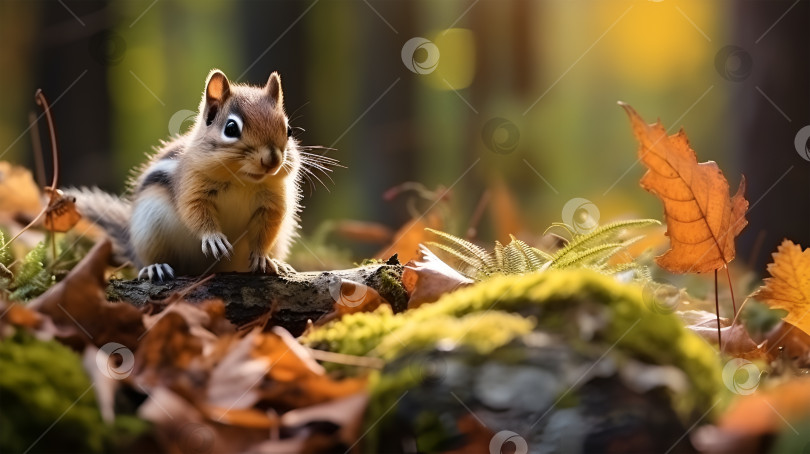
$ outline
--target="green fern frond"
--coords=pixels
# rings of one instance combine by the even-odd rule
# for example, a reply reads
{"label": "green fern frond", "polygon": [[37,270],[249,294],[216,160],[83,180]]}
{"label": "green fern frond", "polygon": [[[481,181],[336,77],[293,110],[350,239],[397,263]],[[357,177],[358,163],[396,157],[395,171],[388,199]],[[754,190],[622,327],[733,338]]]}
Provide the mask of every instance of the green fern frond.
{"label": "green fern frond", "polygon": [[433,247],[449,255],[454,259],[464,264],[473,271],[465,270],[458,270],[467,275],[470,273],[475,274],[479,271],[483,271],[487,268],[485,262],[480,257],[467,255],[452,246],[436,242],[429,242],[425,245],[429,248]]}
{"label": "green fern frond", "polygon": [[552,262],[549,268],[556,269],[570,268],[580,266],[585,266],[591,264],[597,264],[600,260],[610,256],[619,250],[625,247],[624,243],[606,243],[583,250],[572,251],[565,255],[563,259],[558,259]]}
{"label": "green fern frond", "polygon": [[518,274],[531,271],[530,267],[525,255],[520,252],[518,247],[514,244],[516,243],[512,242],[504,248],[503,266],[504,274]]}
{"label": "green fern frond", "polygon": [[429,228],[426,228],[426,230],[440,237],[450,243],[454,245],[457,250],[466,252],[465,255],[479,258],[486,264],[491,264],[490,253],[483,248],[474,244],[471,242],[464,239],[444,232]]}
{"label": "green fern frond", "polygon": [[566,260],[565,256],[573,251],[580,251],[597,243],[605,243],[613,240],[625,230],[646,227],[652,225],[660,225],[659,221],[651,219],[620,221],[599,227],[587,234],[581,235],[575,235],[573,239],[564,247],[554,254],[554,260],[559,261]]}
{"label": "green fern frond", "polygon": [[5,265],[6,267],[10,266],[14,259],[11,249],[10,245],[5,243],[5,236],[4,232],[0,229],[0,264]]}
{"label": "green fern frond", "polygon": [[495,243],[495,247],[493,251],[494,259],[496,264],[505,262],[504,261],[505,247],[498,241],[496,239]]}
{"label": "green fern frond", "polygon": [[25,256],[18,270],[10,287],[14,289],[10,297],[11,300],[28,300],[37,296],[46,291],[54,281],[52,274],[46,269],[45,264],[47,252],[46,241],[41,242]]}
{"label": "green fern frond", "polygon": [[572,236],[572,237],[576,236],[576,234],[569,225],[561,222],[553,222],[543,233],[543,235],[547,235],[548,231],[555,227],[559,227],[562,228],[568,232],[568,234]]}
{"label": "green fern frond", "polygon": [[639,236],[628,239],[622,239],[624,231],[661,223],[655,220],[644,219],[616,222],[598,228],[589,234],[581,235],[573,234],[570,226],[558,222],[551,226],[564,228],[572,233],[572,238],[567,245],[552,255],[510,235],[510,243],[505,245],[497,241],[492,252],[456,236],[431,229],[426,229],[437,235],[443,242],[428,242],[428,246],[447,254],[458,262],[462,269],[456,269],[466,276],[476,280],[481,280],[497,274],[522,274],[541,271],[546,269],[589,268],[608,274],[614,274],[631,268],[646,269],[632,261],[628,264],[609,265],[610,259],[643,237]]}
{"label": "green fern frond", "polygon": [[546,252],[534,247],[531,247],[531,251],[534,255],[538,257],[538,259],[544,262],[548,262],[553,260],[554,256]]}

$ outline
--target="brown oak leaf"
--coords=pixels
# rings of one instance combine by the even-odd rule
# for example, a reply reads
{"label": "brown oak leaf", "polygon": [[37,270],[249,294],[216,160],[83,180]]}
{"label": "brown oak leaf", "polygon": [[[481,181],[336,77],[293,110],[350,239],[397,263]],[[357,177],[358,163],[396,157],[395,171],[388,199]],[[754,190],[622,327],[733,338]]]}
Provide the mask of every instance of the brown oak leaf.
{"label": "brown oak leaf", "polygon": [[665,218],[671,248],[655,259],[658,265],[674,273],[703,272],[716,271],[735,258],[735,238],[748,223],[744,217],[749,202],[744,198],[745,178],[741,180],[737,193],[733,197],[729,197],[729,184],[714,161],[699,163],[683,128],[676,134],[669,136],[660,121],[648,125],[628,104],[620,103],[629,116],[634,134],[639,143],[639,159],[648,169],[640,182],[642,187],[660,198],[664,204]]}

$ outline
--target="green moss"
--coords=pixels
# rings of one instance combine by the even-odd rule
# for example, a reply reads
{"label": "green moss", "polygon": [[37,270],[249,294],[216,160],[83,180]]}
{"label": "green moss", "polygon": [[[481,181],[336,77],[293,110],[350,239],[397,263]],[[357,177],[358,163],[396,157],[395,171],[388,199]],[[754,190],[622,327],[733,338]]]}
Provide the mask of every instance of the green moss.
{"label": "green moss", "polygon": [[397,312],[404,311],[407,307],[408,295],[402,283],[402,267],[385,267],[380,269],[379,273],[380,281],[380,294],[387,298]]}
{"label": "green moss", "polygon": [[[395,316],[388,307],[382,307],[374,312],[349,315],[315,330],[305,338],[304,342],[317,347],[354,355],[373,355],[390,361],[409,351],[430,348],[447,339],[471,347],[484,354],[533,329],[560,334],[575,348],[588,348],[595,344],[606,344],[620,353],[654,364],[675,366],[685,372],[691,385],[688,393],[673,399],[673,404],[681,415],[701,414],[712,406],[723,391],[720,364],[715,351],[697,336],[686,329],[675,315],[651,312],[643,303],[642,290],[639,286],[623,284],[608,276],[590,270],[562,270],[518,276],[503,276],[445,295],[438,301]],[[577,324],[571,322],[573,312],[584,305],[602,308],[607,317],[606,326],[598,331],[592,341],[584,342],[579,334]],[[379,395],[383,390],[375,388],[374,393]]]}
{"label": "green moss", "polygon": [[73,351],[54,341],[39,341],[29,335],[19,333],[0,342],[0,416],[0,452],[68,452],[107,452],[113,445],[115,435],[132,438],[146,428],[145,423],[132,417],[119,418],[114,428],[103,422],[97,406],[93,387],[81,365],[81,360]]}

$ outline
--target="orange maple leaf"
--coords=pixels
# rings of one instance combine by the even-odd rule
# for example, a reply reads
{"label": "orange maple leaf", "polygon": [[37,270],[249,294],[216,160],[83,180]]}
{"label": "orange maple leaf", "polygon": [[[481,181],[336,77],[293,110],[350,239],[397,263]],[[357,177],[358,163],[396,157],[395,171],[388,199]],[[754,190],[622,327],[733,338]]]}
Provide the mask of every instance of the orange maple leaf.
{"label": "orange maple leaf", "polygon": [[785,239],[773,255],[773,262],[768,265],[767,270],[772,277],[765,279],[765,284],[750,296],[766,302],[772,307],[787,310],[788,314],[784,317],[785,321],[799,328],[806,333],[810,334],[810,249],[802,250],[801,246]]}
{"label": "orange maple leaf", "polygon": [[729,184],[714,161],[699,163],[683,129],[670,137],[661,123],[647,124],[631,106],[620,102],[630,119],[634,135],[639,142],[639,158],[648,169],[640,182],[643,188],[657,196],[663,201],[667,233],[670,239],[670,249],[656,259],[658,265],[674,273],[703,272],[714,271],[723,267],[735,258],[735,238],[748,223],[744,217],[749,202],[744,198],[745,180],[743,176],[737,193],[733,197],[729,197]]}

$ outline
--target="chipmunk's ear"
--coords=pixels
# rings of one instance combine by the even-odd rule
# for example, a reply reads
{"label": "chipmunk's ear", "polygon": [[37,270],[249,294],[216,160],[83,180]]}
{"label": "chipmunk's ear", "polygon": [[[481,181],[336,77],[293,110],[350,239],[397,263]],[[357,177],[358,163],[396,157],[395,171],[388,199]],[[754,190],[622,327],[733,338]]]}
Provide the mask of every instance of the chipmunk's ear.
{"label": "chipmunk's ear", "polygon": [[228,80],[224,73],[218,69],[214,69],[209,74],[207,78],[205,92],[205,99],[204,104],[201,109],[205,115],[206,121],[206,125],[211,125],[216,115],[230,94],[230,85]]}
{"label": "chipmunk's ear", "polygon": [[280,106],[283,105],[283,94],[281,86],[281,82],[280,77],[278,73],[274,71],[270,76],[267,83],[265,88],[271,100],[273,100],[276,106]]}

